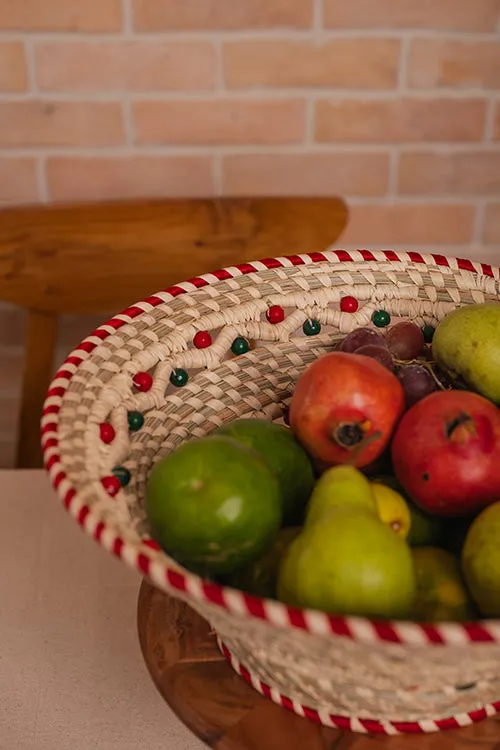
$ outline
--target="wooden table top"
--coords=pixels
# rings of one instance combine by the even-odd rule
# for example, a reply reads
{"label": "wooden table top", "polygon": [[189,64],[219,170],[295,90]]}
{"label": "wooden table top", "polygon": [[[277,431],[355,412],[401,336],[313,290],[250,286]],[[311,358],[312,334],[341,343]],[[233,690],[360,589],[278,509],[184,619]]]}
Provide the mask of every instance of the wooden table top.
{"label": "wooden table top", "polygon": [[144,581],[141,587],[138,604],[138,631],[143,656],[153,681],[166,702],[195,735],[215,750],[356,750],[375,750],[386,745],[392,750],[500,750],[500,716],[466,728],[428,735],[388,737],[356,734],[319,726],[294,714],[264,698],[233,671],[219,651],[208,624],[186,604],[171,598]]}

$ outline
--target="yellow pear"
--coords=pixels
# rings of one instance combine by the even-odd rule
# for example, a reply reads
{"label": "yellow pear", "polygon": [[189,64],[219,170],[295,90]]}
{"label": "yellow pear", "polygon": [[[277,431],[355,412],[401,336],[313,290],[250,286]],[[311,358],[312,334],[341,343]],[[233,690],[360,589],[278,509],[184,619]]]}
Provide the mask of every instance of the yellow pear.
{"label": "yellow pear", "polygon": [[317,481],[311,496],[306,513],[306,525],[309,525],[328,516],[331,511],[341,506],[347,506],[377,514],[377,509],[372,489],[372,485],[363,473],[351,465],[339,465],[327,469]]}

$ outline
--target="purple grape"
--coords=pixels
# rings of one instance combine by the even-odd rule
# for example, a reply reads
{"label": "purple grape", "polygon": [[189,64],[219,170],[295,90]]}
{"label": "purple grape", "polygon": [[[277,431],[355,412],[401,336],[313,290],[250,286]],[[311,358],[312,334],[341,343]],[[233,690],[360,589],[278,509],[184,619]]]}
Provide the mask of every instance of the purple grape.
{"label": "purple grape", "polygon": [[386,336],[386,344],[390,351],[397,359],[404,360],[416,359],[421,353],[424,347],[424,336],[420,327],[411,321],[403,321],[396,324],[387,331]]}
{"label": "purple grape", "polygon": [[360,355],[364,355],[372,358],[376,360],[385,367],[392,372],[394,369],[394,361],[391,354],[387,348],[373,344],[368,344],[357,349],[355,353]]}
{"label": "purple grape", "polygon": [[362,327],[349,332],[343,340],[337,347],[339,351],[351,353],[355,352],[361,347],[369,345],[374,345],[380,347],[386,347],[385,339],[383,335],[374,329]]}
{"label": "purple grape", "polygon": [[422,399],[437,389],[437,384],[426,367],[416,364],[409,364],[401,367],[398,372],[397,376],[402,386],[405,393],[406,406],[409,408]]}

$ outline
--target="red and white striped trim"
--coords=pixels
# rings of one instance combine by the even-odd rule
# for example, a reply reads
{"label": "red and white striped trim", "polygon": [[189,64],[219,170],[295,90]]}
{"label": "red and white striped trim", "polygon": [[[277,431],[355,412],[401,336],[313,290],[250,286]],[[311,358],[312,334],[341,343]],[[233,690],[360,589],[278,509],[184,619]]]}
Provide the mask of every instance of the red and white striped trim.
{"label": "red and white striped trim", "polygon": [[277,626],[303,630],[314,634],[338,636],[369,643],[386,642],[409,644],[427,644],[435,646],[491,642],[500,643],[500,620],[432,625],[398,621],[394,622],[328,615],[319,611],[294,609],[275,601],[258,598],[230,588],[207,582],[187,571],[183,571],[151,556],[155,551],[146,539],[138,546],[122,539],[82,502],[62,467],[58,435],[59,415],[63,397],[76,370],[100,343],[123,326],[153,308],[178,296],[224,280],[258,272],[267,269],[323,263],[338,265],[353,262],[411,263],[465,270],[500,280],[500,268],[464,259],[408,252],[358,250],[354,251],[336,250],[266,259],[253,263],[244,263],[187,280],[133,305],[100,326],[73,351],[56,374],[47,394],[41,424],[41,435],[45,466],[55,489],[66,508],[89,535],[128,565],[149,578],[160,588],[171,593],[179,592],[198,602],[219,606],[235,614],[261,619]]}
{"label": "red and white striped trim", "polygon": [[446,730],[463,728],[484,720],[500,712],[500,701],[486,705],[472,712],[459,714],[441,719],[427,719],[419,721],[406,722],[398,721],[382,721],[374,719],[353,717],[337,715],[307,707],[292,699],[282,694],[275,688],[269,686],[237,659],[230,651],[222,640],[217,637],[217,643],[222,653],[233,670],[262,695],[282,707],[300,716],[327,727],[364,734],[379,734],[391,736],[405,734],[425,734],[434,733]]}

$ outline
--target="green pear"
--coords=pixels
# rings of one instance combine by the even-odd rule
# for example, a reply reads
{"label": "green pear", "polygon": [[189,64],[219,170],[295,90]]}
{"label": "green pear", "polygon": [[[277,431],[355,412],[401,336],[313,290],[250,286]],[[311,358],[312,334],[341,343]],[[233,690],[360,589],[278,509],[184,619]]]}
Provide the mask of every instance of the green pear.
{"label": "green pear", "polygon": [[500,405],[500,303],[483,303],[485,304],[466,305],[451,312],[439,323],[434,334],[432,345],[433,356],[438,365],[452,376],[460,376],[469,387]]}
{"label": "green pear", "polygon": [[352,465],[339,465],[327,469],[321,476],[316,483],[308,504],[305,523],[308,525],[322,519],[333,509],[343,506],[353,507],[377,514],[377,506],[370,482],[364,474]]}
{"label": "green pear", "polygon": [[358,507],[338,507],[325,517],[322,522],[306,526],[288,548],[280,564],[277,592],[279,599],[289,605],[317,609],[330,613],[386,618],[405,618],[411,613],[416,589],[416,576],[410,548],[404,540],[374,514],[360,511]]}
{"label": "green pear", "polygon": [[484,509],[473,522],[468,532],[462,551],[462,567],[467,584],[474,600],[484,616],[489,617],[500,617],[500,500]]}

